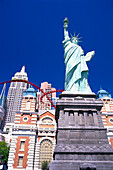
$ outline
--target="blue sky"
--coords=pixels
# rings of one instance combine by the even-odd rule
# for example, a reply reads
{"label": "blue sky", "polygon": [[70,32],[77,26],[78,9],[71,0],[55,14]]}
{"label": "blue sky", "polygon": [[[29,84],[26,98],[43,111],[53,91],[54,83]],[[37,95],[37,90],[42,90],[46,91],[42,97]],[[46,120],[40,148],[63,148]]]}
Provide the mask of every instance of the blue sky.
{"label": "blue sky", "polygon": [[93,92],[97,93],[101,85],[101,87],[109,92],[113,95],[113,81],[112,77],[113,73],[113,0],[47,0],[0,0],[0,56],[1,60],[0,65],[0,82],[6,81],[11,79],[15,72],[19,71],[24,64],[30,81],[39,86],[41,82],[47,81],[53,84],[51,85],[57,89],[64,89],[65,66],[63,56],[63,48],[62,44],[63,38],[63,19],[68,16],[69,22],[69,31],[72,35],[76,32],[77,35],[79,32],[83,42],[79,43],[82,47],[85,53],[85,54],[90,51],[95,50],[95,55],[92,59],[88,64],[89,70],[89,83]]}

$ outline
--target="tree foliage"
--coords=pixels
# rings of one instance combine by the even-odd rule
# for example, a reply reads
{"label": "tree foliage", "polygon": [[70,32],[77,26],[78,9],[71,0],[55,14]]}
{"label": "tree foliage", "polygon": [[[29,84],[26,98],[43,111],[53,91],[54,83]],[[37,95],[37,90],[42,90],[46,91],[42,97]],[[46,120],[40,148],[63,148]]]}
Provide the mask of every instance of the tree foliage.
{"label": "tree foliage", "polygon": [[47,161],[43,161],[42,164],[42,168],[40,169],[44,170],[48,170],[47,169],[49,162]]}
{"label": "tree foliage", "polygon": [[6,142],[5,141],[1,141],[3,142],[0,142],[0,150],[1,162],[5,164],[7,164],[9,152],[10,148]]}

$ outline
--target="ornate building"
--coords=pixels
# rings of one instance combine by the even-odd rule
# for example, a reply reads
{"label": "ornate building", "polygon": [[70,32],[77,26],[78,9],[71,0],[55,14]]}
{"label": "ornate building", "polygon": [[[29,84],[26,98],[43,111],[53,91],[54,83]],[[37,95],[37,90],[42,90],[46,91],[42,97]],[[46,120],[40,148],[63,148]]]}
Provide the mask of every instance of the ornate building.
{"label": "ornate building", "polygon": [[38,157],[37,162],[38,160],[37,168],[40,169],[41,169],[41,168],[43,161],[48,161],[49,164],[52,161],[53,157],[53,152],[55,147],[56,141],[55,142],[56,129],[55,112],[55,110],[40,110],[39,113],[39,121],[37,122],[38,134],[38,138],[36,147],[37,149]]}
{"label": "ornate building", "polygon": [[23,169],[30,170],[34,169],[35,170],[39,169],[40,170],[42,165],[43,161],[46,161],[51,162],[51,161],[53,157],[53,153],[55,145],[56,121],[55,123],[55,111],[53,110],[42,110],[38,112],[37,111],[36,107],[37,103],[37,99],[36,92],[32,87],[26,90],[23,94],[22,104],[21,107],[21,111],[16,113],[14,124],[12,128],[12,138],[9,156],[8,163],[8,168],[9,170],[14,169]]}
{"label": "ornate building", "polygon": [[18,168],[23,169],[27,168],[26,169],[32,170],[33,164],[34,155],[35,151],[35,142],[37,135],[37,125],[36,127],[37,122],[38,114],[35,109],[36,101],[36,93],[34,89],[32,88],[28,88],[23,95],[22,103],[21,107],[21,111],[16,113],[14,124],[14,125],[12,128],[12,139],[11,143],[9,156],[8,163],[8,169],[16,169]]}
{"label": "ornate building", "polygon": [[103,123],[105,128],[107,128],[107,134],[109,142],[111,145],[113,149],[113,99],[111,98],[111,94],[106,91],[102,89],[100,90],[99,90],[97,94],[97,98],[101,98],[101,99],[103,102],[103,106],[101,110],[101,114]]}

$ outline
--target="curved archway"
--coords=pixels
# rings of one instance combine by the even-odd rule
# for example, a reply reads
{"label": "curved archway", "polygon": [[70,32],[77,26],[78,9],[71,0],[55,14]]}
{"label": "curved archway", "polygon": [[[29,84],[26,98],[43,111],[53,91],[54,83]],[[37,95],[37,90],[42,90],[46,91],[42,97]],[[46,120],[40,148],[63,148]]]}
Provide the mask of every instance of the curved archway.
{"label": "curved archway", "polygon": [[40,145],[39,160],[39,169],[41,169],[43,161],[48,161],[49,164],[52,160],[53,152],[53,147],[52,143],[49,139],[45,139],[41,141]]}

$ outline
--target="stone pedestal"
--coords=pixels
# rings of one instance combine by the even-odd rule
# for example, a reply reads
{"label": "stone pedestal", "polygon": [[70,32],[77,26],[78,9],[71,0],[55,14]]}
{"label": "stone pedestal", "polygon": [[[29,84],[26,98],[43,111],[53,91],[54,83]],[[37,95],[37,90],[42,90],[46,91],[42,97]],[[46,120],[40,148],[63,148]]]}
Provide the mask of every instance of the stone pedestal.
{"label": "stone pedestal", "polygon": [[103,104],[101,100],[97,100],[95,94],[61,94],[59,100],[57,101],[56,108],[57,133],[56,140],[57,144],[54,153],[54,159],[51,163],[49,167],[49,170],[113,170],[113,150],[109,144],[107,139],[106,130],[103,125],[100,113],[100,110]]}

